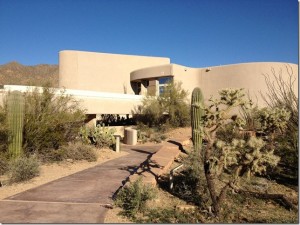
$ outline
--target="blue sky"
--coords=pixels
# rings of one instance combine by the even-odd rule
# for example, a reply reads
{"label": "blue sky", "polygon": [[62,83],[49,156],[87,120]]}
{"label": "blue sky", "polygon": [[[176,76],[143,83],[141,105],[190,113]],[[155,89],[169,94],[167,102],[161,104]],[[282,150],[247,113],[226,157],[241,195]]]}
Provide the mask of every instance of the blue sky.
{"label": "blue sky", "polygon": [[0,0],[0,65],[14,60],[26,65],[45,64],[58,64],[58,51],[63,50],[75,50],[166,57],[172,58],[170,62],[192,67],[214,66],[246,62],[266,61],[298,63],[298,0],[293,0]]}

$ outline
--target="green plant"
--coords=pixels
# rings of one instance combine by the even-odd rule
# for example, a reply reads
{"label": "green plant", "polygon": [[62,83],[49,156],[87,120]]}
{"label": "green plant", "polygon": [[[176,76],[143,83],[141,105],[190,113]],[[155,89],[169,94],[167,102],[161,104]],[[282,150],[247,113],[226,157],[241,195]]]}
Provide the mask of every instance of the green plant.
{"label": "green plant", "polygon": [[166,139],[167,137],[163,134],[159,133],[155,133],[153,137],[151,137],[149,141],[151,142],[160,143]]}
{"label": "green plant", "polygon": [[287,122],[290,118],[291,113],[285,109],[276,107],[271,109],[269,108],[264,108],[258,111],[256,118],[259,123],[259,129],[261,129],[264,133],[269,134],[273,134],[277,131],[283,133],[286,129],[288,127],[288,123]]}
{"label": "green plant", "polygon": [[[249,177],[252,174],[265,172],[267,166],[276,166],[280,158],[274,155],[274,148],[265,148],[265,142],[261,139],[252,136],[248,141],[241,139],[234,139],[230,142],[223,141],[218,139],[217,132],[225,125],[230,123],[234,125],[240,120],[239,116],[232,113],[237,107],[246,107],[249,103],[244,97],[242,89],[224,89],[219,92],[221,98],[217,99],[209,99],[210,106],[209,104],[205,109],[205,114],[203,117],[202,124],[204,128],[203,136],[208,141],[204,151],[204,171],[213,206],[214,213],[218,215],[226,195],[228,188],[238,184],[239,177],[246,173]],[[224,170],[225,170],[233,175],[229,181],[227,180],[219,193],[217,192],[216,185],[216,179],[221,179]]]}
{"label": "green plant", "polygon": [[175,127],[183,127],[189,125],[190,121],[190,114],[189,105],[187,101],[188,92],[182,89],[180,82],[169,82],[166,86],[164,92],[159,96],[147,96],[143,99],[142,104],[135,108],[135,109],[132,113],[137,123],[142,123],[150,127],[154,127],[166,129],[165,125]]}
{"label": "green plant", "polygon": [[7,123],[7,107],[5,105],[6,103],[6,101],[3,101],[4,105],[4,106],[1,106],[0,104],[0,153],[6,153],[8,148],[8,141],[9,133]]}
{"label": "green plant", "polygon": [[68,145],[62,146],[61,149],[65,154],[64,158],[66,159],[81,160],[85,160],[89,162],[97,161],[97,156],[95,151],[93,147],[88,145],[83,144],[78,142],[74,143],[68,143]]}
{"label": "green plant", "polygon": [[115,128],[106,127],[103,125],[98,125],[95,127],[91,127],[85,126],[81,127],[80,132],[81,139],[84,144],[91,144],[95,145],[100,148],[106,147],[113,148],[115,141],[114,132],[115,134],[116,130]]}
{"label": "green plant", "polygon": [[115,200],[115,204],[123,209],[123,213],[122,214],[128,217],[135,218],[138,212],[142,212],[145,208],[145,204],[147,200],[155,199],[156,195],[156,191],[152,186],[148,185],[144,185],[141,178],[140,178],[121,189],[117,196]]}
{"label": "green plant", "polygon": [[78,101],[76,101],[73,97],[66,95],[64,89],[58,93],[52,88],[45,87],[40,89],[36,88],[31,91],[27,91],[25,94],[25,107],[24,136],[24,148],[28,154],[35,152],[41,155],[50,149],[57,149],[61,146],[71,141],[74,141],[78,136],[79,129],[84,123],[85,115],[84,110],[81,109]]}
{"label": "green plant", "polygon": [[[298,179],[298,155],[299,143],[298,138],[299,116],[298,109],[299,111],[299,104],[297,92],[297,74],[295,74],[291,67],[287,63],[285,70],[281,69],[277,71],[273,68],[271,70],[271,74],[264,74],[266,83],[268,90],[266,93],[260,93],[268,107],[272,109],[277,108],[283,108],[290,112],[290,118],[287,124],[287,128],[284,134],[277,136],[275,141],[278,142],[278,146],[275,151],[281,156],[281,163],[283,163],[284,167],[290,167],[290,171],[293,171],[288,176],[292,175],[296,179]],[[283,77],[283,72],[285,74]]]}
{"label": "green plant", "polygon": [[181,224],[185,224],[194,223],[192,224],[198,223],[202,223],[201,213],[197,210],[193,210],[181,211],[175,208],[158,208],[154,209],[148,209],[143,218],[139,218],[135,221],[138,223],[144,223],[167,224],[165,223],[172,224],[177,224],[177,223]]}
{"label": "green plant", "polygon": [[62,147],[61,145],[61,148],[57,149],[44,149],[42,153],[43,154],[38,155],[40,160],[41,159],[44,162],[55,162],[64,161],[62,160],[66,159],[66,153]]}
{"label": "green plant", "polygon": [[143,144],[147,142],[148,139],[145,133],[140,130],[138,130],[137,133],[137,137],[139,142],[143,143]]}
{"label": "green plant", "polygon": [[9,138],[9,144],[8,149],[10,156],[10,157],[15,158],[19,157],[22,153],[23,134],[24,114],[24,98],[21,92],[15,91],[11,93],[10,92],[7,98],[7,116],[8,120]]}
{"label": "green plant", "polygon": [[0,153],[0,175],[1,175],[5,174],[8,170],[8,159],[2,155]]}
{"label": "green plant", "polygon": [[202,137],[201,133],[203,132],[203,127],[201,126],[200,119],[201,121],[203,114],[204,116],[204,98],[200,88],[194,88],[193,93],[192,91],[191,106],[191,115],[192,135],[192,139],[195,151],[199,151],[202,145]]}
{"label": "green plant", "polygon": [[159,101],[162,108],[163,113],[167,113],[167,121],[170,126],[175,127],[184,127],[189,125],[190,123],[190,108],[187,97],[188,97],[188,91],[184,90],[182,87],[182,83],[180,82],[173,81],[169,81],[166,85],[163,93],[158,97],[158,101]]}
{"label": "green plant", "polygon": [[10,162],[9,169],[10,179],[8,180],[12,183],[25,181],[33,178],[39,175],[39,164],[38,160],[36,156],[32,156],[28,157],[21,157],[14,159]]}

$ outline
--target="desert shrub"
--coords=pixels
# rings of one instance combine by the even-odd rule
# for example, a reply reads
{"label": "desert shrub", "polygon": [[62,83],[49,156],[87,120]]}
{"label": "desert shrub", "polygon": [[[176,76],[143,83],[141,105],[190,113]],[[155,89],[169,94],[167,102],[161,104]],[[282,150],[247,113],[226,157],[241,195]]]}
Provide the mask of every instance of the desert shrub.
{"label": "desert shrub", "polygon": [[154,136],[149,139],[150,142],[160,143],[165,140],[166,140],[167,136],[166,138],[166,135],[159,133],[155,133]]}
{"label": "desert shrub", "polygon": [[88,145],[83,144],[78,142],[74,143],[70,143],[67,145],[61,147],[61,149],[65,154],[65,158],[69,159],[78,160],[85,160],[89,162],[96,161],[97,161],[97,156],[95,151],[93,147]]}
{"label": "desert shrub", "polygon": [[4,107],[0,106],[0,175],[3,175],[6,171],[7,173],[8,167],[8,132],[9,134],[6,124],[6,113]]}
{"label": "desert shrub", "polygon": [[0,106],[0,153],[3,153],[7,151],[8,147],[8,129],[6,121],[6,107],[4,107]]}
{"label": "desert shrub", "polygon": [[8,159],[2,155],[0,153],[0,175],[1,175],[5,174],[8,170]]}
{"label": "desert shrub", "polygon": [[10,183],[20,182],[29,180],[39,175],[39,164],[38,160],[36,156],[31,156],[29,157],[20,157],[10,162],[9,169],[10,178],[9,179]]}
{"label": "desert shrub", "polygon": [[165,223],[172,224],[186,224],[193,223],[193,224],[202,222],[201,218],[201,214],[198,210],[192,211],[193,210],[182,211],[178,210],[175,208],[156,208],[154,209],[148,209],[143,218],[139,218],[135,221],[138,223],[146,223],[163,224],[167,224]]}
{"label": "desert shrub", "polygon": [[115,128],[111,128],[99,125],[95,126],[97,127],[91,127],[85,126],[81,127],[80,132],[81,139],[84,144],[91,144],[96,146],[100,148],[109,147],[109,148],[113,148],[115,141],[114,132],[115,134],[116,130]]}
{"label": "desert shrub", "polygon": [[38,155],[39,159],[40,159],[44,162],[55,162],[64,161],[62,160],[66,159],[66,153],[62,147],[61,145],[61,148],[57,149],[43,149],[42,153]]}
{"label": "desert shrub", "polygon": [[[292,167],[293,174],[292,175],[296,177],[298,176],[298,146],[299,148],[298,139],[299,114],[298,112],[299,106],[298,97],[295,90],[297,86],[297,74],[295,74],[290,66],[287,64],[285,70],[281,69],[279,71],[275,71],[272,67],[271,74],[264,74],[266,84],[268,89],[267,93],[261,93],[264,100],[268,107],[272,109],[279,108],[283,108],[290,112],[291,115],[289,120],[285,134],[277,137],[276,140],[278,142],[278,146],[275,151],[279,155],[282,157],[281,161],[285,166]],[[284,79],[283,73],[287,74],[288,79]]]}
{"label": "desert shrub", "polygon": [[182,171],[176,174],[174,178],[174,182],[173,187],[172,194],[188,202],[190,202],[202,208],[206,208],[208,205],[210,199],[205,178],[205,174],[204,174],[202,157],[199,151],[191,151],[188,155],[183,161],[184,165]]}
{"label": "desert shrub", "polygon": [[93,147],[79,142],[71,142],[67,144],[62,146],[58,149],[50,149],[44,150],[42,155],[38,157],[43,160],[45,162],[57,162],[62,161],[67,159],[78,160],[85,160],[89,162],[96,161],[97,161],[97,155]]}
{"label": "desert shrub", "polygon": [[137,130],[137,138],[139,142],[144,144],[145,143],[148,141],[148,138],[145,133],[141,132],[141,130]]}
{"label": "desert shrub", "polygon": [[157,128],[151,128],[147,126],[142,124],[138,124],[137,129],[137,135],[138,141],[142,143],[151,142],[160,143],[165,140],[167,139],[167,137],[163,132],[161,129]]}
{"label": "desert shrub", "polygon": [[63,90],[58,94],[55,93],[54,89],[48,87],[44,87],[41,92],[37,87],[31,92],[25,92],[25,111],[24,134],[24,149],[27,154],[34,152],[42,155],[44,150],[48,151],[48,149],[56,149],[70,141],[73,141],[78,135],[79,130],[83,123],[85,118],[84,110],[80,109],[79,102],[70,96],[66,95]]}
{"label": "desert shrub", "polygon": [[172,127],[184,127],[190,125],[190,109],[189,104],[187,98],[188,92],[182,89],[180,82],[174,82],[172,81],[166,85],[165,90],[161,95],[157,97],[151,96],[147,96],[143,99],[142,104],[135,108],[135,109],[132,113],[137,123],[142,123],[150,127],[161,127],[166,124],[170,125]]}
{"label": "desert shrub", "polygon": [[168,120],[167,120],[172,127],[184,127],[190,125],[190,106],[187,99],[188,95],[188,91],[182,89],[182,83],[180,82],[176,82],[172,81],[167,84],[164,91],[160,96],[159,98],[164,110],[168,115]]}
{"label": "desert shrub", "polygon": [[141,178],[140,178],[135,181],[122,189],[120,191],[117,195],[115,202],[115,204],[123,209],[123,210],[122,214],[128,217],[132,218],[136,218],[136,214],[139,212],[142,212],[145,208],[146,201],[149,200],[154,199],[156,196],[156,191],[152,186],[143,184]]}
{"label": "desert shrub", "polygon": [[133,117],[136,122],[137,120],[137,123],[143,124],[149,127],[159,126],[164,123],[166,122],[166,118],[163,114],[163,109],[159,101],[159,99],[153,96],[145,96],[142,101],[142,105],[137,106],[134,111],[133,113]]}

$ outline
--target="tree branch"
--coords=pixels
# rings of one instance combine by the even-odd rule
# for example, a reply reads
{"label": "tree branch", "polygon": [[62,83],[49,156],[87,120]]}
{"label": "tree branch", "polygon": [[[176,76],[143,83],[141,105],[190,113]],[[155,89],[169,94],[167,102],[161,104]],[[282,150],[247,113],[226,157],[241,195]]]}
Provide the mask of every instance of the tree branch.
{"label": "tree branch", "polygon": [[248,191],[240,189],[233,185],[233,183],[229,183],[230,187],[236,192],[238,193],[242,193],[247,196],[250,196],[262,199],[269,199],[276,200],[280,200],[284,207],[288,209],[291,209],[295,211],[298,211],[298,209],[285,195],[281,194],[271,194],[263,193]]}

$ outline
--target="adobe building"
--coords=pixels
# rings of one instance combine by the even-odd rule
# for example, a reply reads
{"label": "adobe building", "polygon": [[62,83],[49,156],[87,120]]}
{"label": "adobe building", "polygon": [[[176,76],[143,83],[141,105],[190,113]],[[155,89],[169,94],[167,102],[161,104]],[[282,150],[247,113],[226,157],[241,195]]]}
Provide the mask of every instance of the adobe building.
{"label": "adobe building", "polygon": [[201,68],[193,68],[171,63],[170,58],[113,54],[65,50],[59,53],[59,86],[65,88],[82,100],[84,106],[88,111],[87,113],[93,115],[105,113],[112,114],[130,114],[132,109],[141,102],[142,97],[147,94],[154,95],[159,95],[163,90],[165,84],[168,79],[182,82],[182,88],[189,91],[190,95],[195,87],[200,87],[206,100],[212,96],[217,96],[219,90],[226,88],[243,88],[259,106],[265,105],[260,93],[265,93],[267,90],[264,74],[272,74],[271,70],[274,69],[277,75],[282,69],[282,77],[288,81],[289,77],[287,69],[296,77],[294,92],[298,94],[298,65],[289,63],[271,62],[263,62],[247,63]]}
{"label": "adobe building", "polygon": [[[61,94],[61,89],[64,88],[66,94],[72,95],[75,99],[80,101],[82,108],[86,110],[88,118],[86,122],[95,125],[98,119],[101,119],[101,114],[119,114],[128,118],[136,106],[140,105],[145,95],[157,96],[163,91],[168,80],[178,81],[182,82],[182,88],[188,91],[190,95],[195,87],[201,87],[206,102],[212,96],[218,97],[218,90],[229,88],[244,88],[246,93],[260,106],[264,106],[265,103],[261,95],[268,91],[264,75],[269,74],[272,80],[272,69],[277,75],[281,73],[282,79],[288,82],[291,74],[294,81],[294,92],[298,97],[298,65],[289,63],[273,62],[265,62],[245,63],[229,65],[200,68],[192,68],[181,65],[171,63],[171,58],[100,53],[68,50],[59,51],[59,87],[56,91],[57,95]],[[19,91],[24,92],[34,90],[35,86],[4,85],[0,90],[0,103],[8,91]],[[42,87],[38,90],[42,91]]]}

